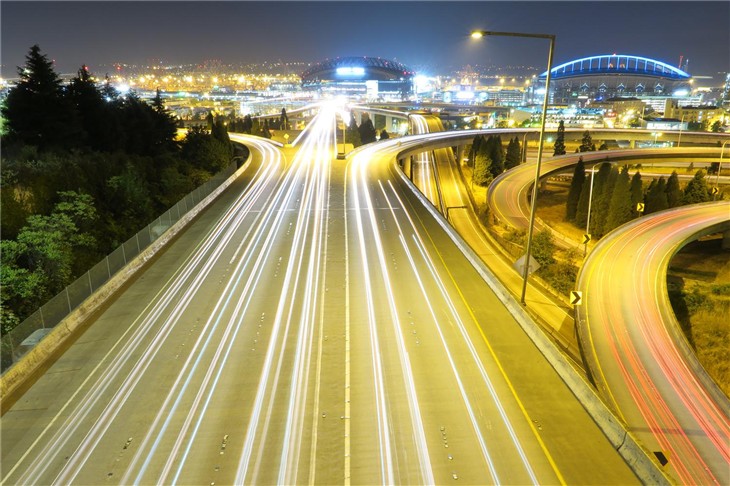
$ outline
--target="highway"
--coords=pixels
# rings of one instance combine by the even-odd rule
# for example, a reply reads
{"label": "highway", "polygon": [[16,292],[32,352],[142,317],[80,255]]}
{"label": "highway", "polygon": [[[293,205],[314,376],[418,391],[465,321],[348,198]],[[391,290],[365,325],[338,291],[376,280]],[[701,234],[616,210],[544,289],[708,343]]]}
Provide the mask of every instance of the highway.
{"label": "highway", "polygon": [[671,257],[686,243],[699,236],[730,228],[730,202],[721,202],[687,206],[664,211],[630,222],[601,239],[584,264],[579,277],[578,287],[583,293],[584,304],[576,309],[580,340],[596,384],[627,426],[648,451],[661,451],[669,461],[666,467],[676,481],[682,484],[730,484],[730,406],[727,399],[712,383],[698,363],[681,332],[668,300],[666,274]]}
{"label": "highway", "polygon": [[[719,148],[679,148],[626,149],[569,154],[550,158],[543,160],[541,168],[541,179],[563,171],[572,174],[572,169],[578,161],[578,157],[582,157],[587,167],[605,162],[633,164],[638,161],[645,167],[650,164],[674,164],[679,161],[687,165],[692,162],[701,163],[719,160],[720,152]],[[488,189],[487,199],[491,212],[503,223],[518,229],[527,229],[529,222],[529,206],[528,199],[535,177],[535,163],[527,163],[514,168],[496,177]]]}
{"label": "highway", "polygon": [[381,147],[396,148],[394,144],[374,144],[357,152],[347,164],[333,163],[336,110],[324,106],[294,149],[278,149],[263,139],[231,135],[251,148],[252,159],[241,180],[231,187],[106,307],[77,340],[3,416],[2,484],[300,484],[447,483],[457,481],[472,484],[634,484],[635,476],[473,267],[434,220]]}

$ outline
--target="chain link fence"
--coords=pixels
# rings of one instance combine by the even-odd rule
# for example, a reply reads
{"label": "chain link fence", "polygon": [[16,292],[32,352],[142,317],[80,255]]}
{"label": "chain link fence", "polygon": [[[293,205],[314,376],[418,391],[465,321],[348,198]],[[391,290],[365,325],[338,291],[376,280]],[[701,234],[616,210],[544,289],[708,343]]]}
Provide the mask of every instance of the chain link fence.
{"label": "chain link fence", "polygon": [[129,262],[137,256],[218,187],[236,171],[236,163],[232,163],[229,167],[214,176],[205,183],[187,195],[172,207],[113,251],[27,318],[11,331],[0,337],[0,357],[2,373],[32,348],[61,321],[97,290],[105,284]]}

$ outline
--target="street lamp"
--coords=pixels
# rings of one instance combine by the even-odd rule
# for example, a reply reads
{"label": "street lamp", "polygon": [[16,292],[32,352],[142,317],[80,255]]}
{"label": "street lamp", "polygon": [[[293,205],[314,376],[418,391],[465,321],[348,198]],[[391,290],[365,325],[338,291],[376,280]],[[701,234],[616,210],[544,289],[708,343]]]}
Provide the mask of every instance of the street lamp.
{"label": "street lamp", "polygon": [[[720,176],[723,157],[725,145],[730,141],[724,141],[721,147],[721,151],[716,179],[716,186],[715,186],[719,194],[719,182]],[[717,193],[713,195],[713,200],[715,200],[716,195]]]}
{"label": "street lamp", "polygon": [[[586,240],[590,233],[589,229],[591,212],[592,198],[593,187],[595,176],[596,164],[591,169],[591,180],[589,194],[588,211],[587,215],[586,230]],[[586,241],[584,248],[584,258],[587,253],[587,249],[588,241]]]}
{"label": "street lamp", "polygon": [[533,232],[536,213],[536,203],[538,191],[542,157],[547,108],[549,95],[549,85],[551,77],[552,64],[555,39],[555,35],[547,34],[516,33],[512,32],[473,31],[470,36],[474,39],[480,39],[485,36],[502,36],[536,38],[547,39],[550,41],[547,65],[547,71],[542,111],[541,126],[539,141],[534,183],[532,193],[530,219],[528,229],[528,237],[526,253],[523,272],[523,282],[521,296],[521,303],[526,306],[525,299],[529,271]]}
{"label": "street lamp", "polygon": [[680,147],[682,131],[683,129],[683,124],[686,113],[682,115],[680,123],[679,135],[678,136],[677,147]]}
{"label": "street lamp", "polygon": [[658,137],[662,136],[662,133],[658,132],[653,132],[652,134],[654,137],[654,147],[656,147],[658,143],[657,141]]}

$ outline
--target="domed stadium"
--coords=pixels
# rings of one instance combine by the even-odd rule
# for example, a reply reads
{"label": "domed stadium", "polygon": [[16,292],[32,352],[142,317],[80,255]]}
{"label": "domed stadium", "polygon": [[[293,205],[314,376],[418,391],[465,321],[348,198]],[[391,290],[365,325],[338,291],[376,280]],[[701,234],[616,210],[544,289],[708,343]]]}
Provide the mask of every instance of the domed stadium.
{"label": "domed stadium", "polygon": [[303,89],[315,90],[325,94],[354,96],[372,99],[407,99],[413,91],[413,78],[415,74],[412,70],[398,62],[374,57],[346,57],[322,61],[313,66],[301,75]]}
{"label": "domed stadium", "polygon": [[[684,71],[660,61],[638,56],[613,54],[588,57],[571,61],[552,68],[550,87],[553,104],[569,104],[581,100],[601,100],[617,97],[667,96],[679,93],[686,95],[690,87],[691,76]],[[544,86],[547,71],[538,77]]]}

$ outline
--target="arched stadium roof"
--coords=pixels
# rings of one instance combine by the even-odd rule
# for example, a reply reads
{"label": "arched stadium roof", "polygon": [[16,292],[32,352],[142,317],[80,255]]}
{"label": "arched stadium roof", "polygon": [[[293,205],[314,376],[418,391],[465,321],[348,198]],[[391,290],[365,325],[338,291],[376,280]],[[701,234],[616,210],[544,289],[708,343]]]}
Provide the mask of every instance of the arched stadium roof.
{"label": "arched stadium roof", "polygon": [[364,57],[345,57],[325,60],[311,67],[301,75],[302,80],[307,80],[313,78],[331,78],[338,74],[346,73],[345,75],[357,77],[362,75],[375,74],[386,77],[390,79],[396,79],[404,77],[410,77],[415,74],[411,69],[400,63],[395,61],[379,58],[362,56]]}
{"label": "arched stadium roof", "polygon": [[[638,56],[613,54],[588,57],[571,61],[552,68],[551,73],[552,79],[568,78],[585,76],[614,74],[637,75],[671,79],[680,81],[688,80],[692,77],[687,73],[675,67],[660,61]],[[543,72],[539,77],[543,79],[546,78],[547,72]]]}

